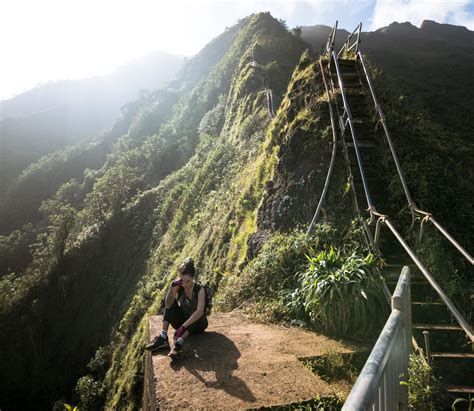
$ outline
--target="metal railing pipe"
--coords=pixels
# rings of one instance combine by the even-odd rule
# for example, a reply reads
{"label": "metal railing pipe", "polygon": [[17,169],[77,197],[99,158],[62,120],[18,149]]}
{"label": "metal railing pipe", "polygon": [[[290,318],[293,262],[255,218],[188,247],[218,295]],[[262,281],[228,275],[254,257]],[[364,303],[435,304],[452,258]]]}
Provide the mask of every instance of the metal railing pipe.
{"label": "metal railing pipe", "polygon": [[415,206],[414,202],[409,191],[406,181],[397,156],[394,147],[386,122],[385,116],[375,94],[375,92],[370,78],[361,53],[360,54],[360,50],[357,54],[357,58],[360,60],[374,103],[377,111],[380,117],[381,121],[391,152],[393,158],[402,184],[405,195],[410,206]]}
{"label": "metal railing pipe", "polygon": [[343,411],[388,410],[397,409],[400,402],[406,406],[408,401],[408,393],[406,387],[400,385],[400,375],[408,375],[408,368],[409,356],[411,349],[411,336],[410,319],[411,303],[409,290],[410,286],[410,273],[408,267],[404,267],[398,281],[392,300],[392,311],[346,401],[342,408]]}
{"label": "metal railing pipe", "polygon": [[387,354],[391,352],[396,341],[395,335],[403,320],[403,316],[401,312],[397,310],[392,312],[377,340],[375,345],[366,363],[341,410],[344,411],[365,411],[369,409],[378,391],[376,388],[380,380],[386,364],[389,358]]}
{"label": "metal railing pipe", "polygon": [[[409,206],[412,214],[412,227],[414,222],[414,213],[422,214],[425,217],[422,223],[425,219],[433,224],[470,263],[470,264],[474,264],[474,258],[448,233],[434,218],[431,214],[417,207],[411,195],[402,169],[387,125],[385,116],[376,96],[373,85],[371,80],[361,52],[359,51],[356,56],[356,57],[361,63],[370,92],[376,109],[379,115],[381,122],[398,174]],[[423,232],[421,226],[420,233],[420,242]]]}
{"label": "metal railing pipe", "polygon": [[334,43],[337,30],[338,23],[337,19],[328,37],[328,40],[326,44],[326,53],[328,53],[329,54],[332,50],[334,46]]}
{"label": "metal railing pipe", "polygon": [[337,138],[336,125],[335,118],[331,101],[333,97],[330,91],[325,77],[323,65],[321,59],[319,60],[322,76],[323,81],[328,97],[328,102],[333,139],[332,143],[333,145],[331,158],[329,167],[324,186],[319,200],[318,205],[312,220],[308,228],[307,233],[308,235],[310,233],[314,225],[318,219],[328,190],[331,176],[334,168],[336,156],[337,148]]}
{"label": "metal railing pipe", "polygon": [[352,116],[347,100],[345,93],[341,74],[339,66],[335,52],[333,51],[331,54],[335,66],[342,98],[345,112],[347,113],[348,122],[351,133],[352,138],[360,172],[369,211],[371,214],[374,209],[369,191],[368,185],[363,166],[363,162],[360,153],[358,145],[355,131],[352,120]]}
{"label": "metal railing pipe", "polygon": [[[350,50],[351,49],[357,44],[358,45],[360,41],[360,34],[362,26],[362,22],[357,25],[357,26],[353,31],[352,33],[348,35],[346,42],[344,43],[342,47],[339,51],[337,55],[338,58],[342,52],[346,49]],[[348,46],[352,37],[356,32],[358,32],[357,39],[355,43],[348,49]],[[357,53],[357,48],[356,51]]]}
{"label": "metal railing pipe", "polygon": [[396,229],[388,218],[383,221],[391,231],[410,257],[429,283],[435,290],[457,321],[458,323],[468,336],[473,343],[474,341],[474,333],[471,327],[450,299],[435,280],[427,269],[411,249]]}
{"label": "metal railing pipe", "polygon": [[469,264],[474,264],[474,259],[443,227],[436,221],[434,217],[430,216],[429,215],[428,220],[428,221],[432,223],[443,235],[447,240],[451,242],[456,249],[471,263]]}

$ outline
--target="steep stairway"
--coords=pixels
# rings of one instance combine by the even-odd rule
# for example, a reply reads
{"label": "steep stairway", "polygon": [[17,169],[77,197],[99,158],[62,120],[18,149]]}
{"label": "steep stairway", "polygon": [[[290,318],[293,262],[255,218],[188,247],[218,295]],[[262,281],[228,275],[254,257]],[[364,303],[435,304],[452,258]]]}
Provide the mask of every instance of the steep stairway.
{"label": "steep stairway", "polygon": [[[410,266],[412,274],[412,303],[413,335],[419,346],[424,346],[428,361],[432,363],[447,393],[466,394],[474,393],[474,353],[471,341],[438,294],[417,267],[400,242],[388,229],[382,228],[378,248],[384,260],[384,280],[392,293],[403,266]],[[333,60],[329,72],[337,100],[336,105],[344,125],[342,138],[347,154],[348,163],[353,176],[353,187],[360,211],[369,210],[370,206],[377,212],[388,216],[398,232],[404,233],[402,222],[396,219],[399,209],[390,200],[388,180],[392,175],[387,175],[387,167],[383,164],[382,155],[387,146],[377,129],[378,118],[367,79],[358,59],[337,59],[338,71]],[[407,240],[413,250],[416,245]],[[352,132],[349,124],[352,120]],[[356,151],[356,145],[358,149],[358,157]],[[365,188],[363,178],[365,174]]]}

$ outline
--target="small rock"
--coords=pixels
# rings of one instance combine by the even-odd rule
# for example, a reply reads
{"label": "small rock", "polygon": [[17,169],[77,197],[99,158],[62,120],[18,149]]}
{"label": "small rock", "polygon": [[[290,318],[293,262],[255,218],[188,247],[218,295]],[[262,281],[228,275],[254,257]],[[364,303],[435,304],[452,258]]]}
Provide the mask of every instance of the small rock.
{"label": "small rock", "polygon": [[307,323],[301,320],[300,320],[295,319],[291,320],[291,325],[297,325],[303,327],[307,325]]}

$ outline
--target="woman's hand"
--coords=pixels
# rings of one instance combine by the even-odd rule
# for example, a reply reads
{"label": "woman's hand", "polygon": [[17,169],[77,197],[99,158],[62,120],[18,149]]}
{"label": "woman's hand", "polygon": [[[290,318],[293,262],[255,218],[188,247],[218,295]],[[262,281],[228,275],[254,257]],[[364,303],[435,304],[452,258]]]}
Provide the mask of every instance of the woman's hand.
{"label": "woman's hand", "polygon": [[175,331],[174,338],[176,339],[180,338],[184,333],[187,330],[185,326],[183,325],[182,325]]}
{"label": "woman's hand", "polygon": [[183,284],[183,280],[181,279],[176,279],[178,280],[174,280],[171,284],[172,287],[181,286]]}

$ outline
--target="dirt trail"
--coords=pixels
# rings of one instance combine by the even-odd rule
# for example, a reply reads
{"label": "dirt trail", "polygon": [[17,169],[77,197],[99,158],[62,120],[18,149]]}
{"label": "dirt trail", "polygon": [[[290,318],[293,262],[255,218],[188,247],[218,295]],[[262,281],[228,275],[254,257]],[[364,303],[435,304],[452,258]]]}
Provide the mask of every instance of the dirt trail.
{"label": "dirt trail", "polygon": [[[166,355],[167,350],[153,354],[152,363],[154,378],[155,405],[161,409],[244,409],[287,404],[292,402],[312,399],[317,395],[330,395],[336,393],[347,392],[347,386],[340,384],[329,384],[306,368],[298,358],[322,355],[329,351],[353,352],[355,348],[320,335],[294,327],[288,328],[277,326],[251,323],[243,314],[237,312],[230,313],[215,313],[209,319],[209,326],[205,333],[192,336],[187,340],[181,359],[172,362]],[[161,316],[152,316],[149,321],[150,329],[150,339],[159,333],[161,326]]]}

